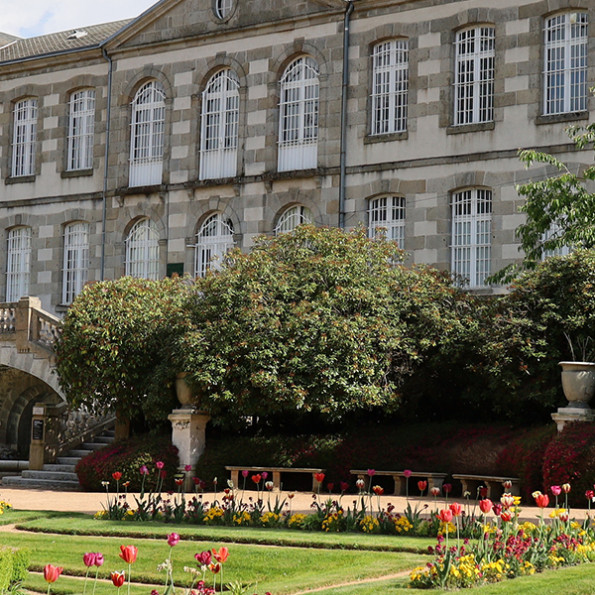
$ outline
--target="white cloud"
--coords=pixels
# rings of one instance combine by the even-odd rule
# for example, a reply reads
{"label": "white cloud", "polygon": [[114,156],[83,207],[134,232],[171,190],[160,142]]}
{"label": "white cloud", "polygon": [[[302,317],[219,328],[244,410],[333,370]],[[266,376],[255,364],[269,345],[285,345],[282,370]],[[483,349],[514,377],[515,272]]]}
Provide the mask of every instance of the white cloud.
{"label": "white cloud", "polygon": [[0,31],[22,37],[29,37],[91,25],[135,17],[157,2],[157,0],[102,0],[98,2],[91,0],[0,0]]}

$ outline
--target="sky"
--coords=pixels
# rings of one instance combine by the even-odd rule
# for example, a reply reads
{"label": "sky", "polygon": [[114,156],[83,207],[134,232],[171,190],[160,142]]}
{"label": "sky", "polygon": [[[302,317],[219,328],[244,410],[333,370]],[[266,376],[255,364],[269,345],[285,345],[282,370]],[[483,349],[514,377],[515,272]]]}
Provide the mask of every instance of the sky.
{"label": "sky", "polygon": [[21,37],[30,37],[102,23],[135,17],[157,2],[156,0],[5,0],[0,0],[0,31]]}

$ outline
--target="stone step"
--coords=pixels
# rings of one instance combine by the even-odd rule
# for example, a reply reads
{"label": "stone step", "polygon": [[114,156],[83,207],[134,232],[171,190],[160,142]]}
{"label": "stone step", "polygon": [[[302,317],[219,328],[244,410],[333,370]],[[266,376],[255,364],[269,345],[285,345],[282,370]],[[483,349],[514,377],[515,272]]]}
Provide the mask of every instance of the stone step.
{"label": "stone step", "polygon": [[33,479],[50,480],[56,482],[66,481],[67,482],[78,482],[78,478],[76,474],[72,472],[61,472],[47,471],[43,469],[41,470],[27,470],[22,472],[22,477],[26,479]]}
{"label": "stone step", "polygon": [[76,465],[80,459],[80,457],[72,456],[74,457],[68,456],[60,456],[62,457],[57,457],[56,462],[57,464],[62,465],[67,465],[76,466]]}
{"label": "stone step", "polygon": [[[62,472],[75,473],[76,463],[72,464],[67,464],[56,463],[52,464],[44,464],[43,469],[45,471],[58,472]],[[75,460],[78,462],[78,459]]]}
{"label": "stone step", "polygon": [[66,455],[68,457],[75,457],[82,458],[93,452],[92,450],[84,449],[74,449],[69,451]]}
{"label": "stone step", "polygon": [[85,442],[82,444],[82,448],[87,450],[94,451],[98,450],[106,446],[106,443],[100,442]]}
{"label": "stone step", "polygon": [[71,481],[59,481],[48,479],[35,479],[25,478],[21,476],[14,476],[12,477],[7,477],[1,481],[3,485],[9,487],[41,488],[74,491],[82,491],[79,483]]}
{"label": "stone step", "polygon": [[93,439],[95,443],[101,443],[103,447],[107,444],[111,444],[114,440],[114,436],[106,435],[100,435],[102,436],[97,436]]}

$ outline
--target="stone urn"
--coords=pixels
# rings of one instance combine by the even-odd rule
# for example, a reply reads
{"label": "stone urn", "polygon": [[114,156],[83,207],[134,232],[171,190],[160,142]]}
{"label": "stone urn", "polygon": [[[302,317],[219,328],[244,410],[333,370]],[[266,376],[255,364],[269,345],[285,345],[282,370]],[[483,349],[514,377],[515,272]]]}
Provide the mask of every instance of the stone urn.
{"label": "stone urn", "polygon": [[178,373],[175,381],[176,395],[183,409],[193,409],[195,406],[195,401],[192,390],[190,386],[186,381],[187,373]]}
{"label": "stone urn", "polygon": [[558,363],[562,367],[561,378],[563,391],[569,403],[568,407],[579,409],[590,409],[589,402],[595,392],[595,363],[591,362],[562,361]]}

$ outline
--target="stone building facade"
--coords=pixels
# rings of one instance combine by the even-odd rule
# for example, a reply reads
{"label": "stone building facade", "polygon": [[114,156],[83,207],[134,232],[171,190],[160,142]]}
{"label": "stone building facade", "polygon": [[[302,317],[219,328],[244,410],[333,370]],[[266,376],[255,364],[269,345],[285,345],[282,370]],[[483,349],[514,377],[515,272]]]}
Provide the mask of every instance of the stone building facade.
{"label": "stone building facade", "polygon": [[515,184],[547,175],[545,168],[526,171],[516,156],[520,147],[551,151],[577,169],[590,161],[590,154],[575,152],[566,134],[567,126],[589,123],[594,102],[587,89],[595,80],[595,4],[587,0],[163,0],[135,19],[23,40],[0,35],[0,246],[0,301],[14,302],[24,295],[38,296],[45,311],[61,314],[86,282],[129,274],[159,278],[173,272],[201,274],[232,244],[248,249],[257,234],[283,233],[304,220],[323,225],[386,227],[414,262],[427,263],[464,275],[472,288],[488,292],[500,289],[485,286],[485,276],[520,257],[514,231],[522,219]]}

